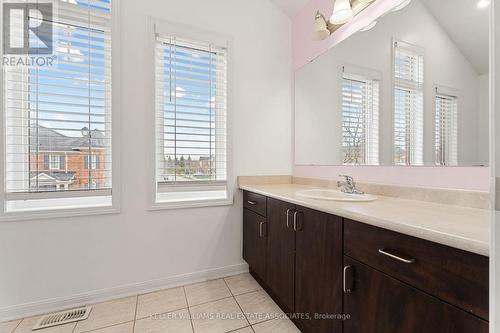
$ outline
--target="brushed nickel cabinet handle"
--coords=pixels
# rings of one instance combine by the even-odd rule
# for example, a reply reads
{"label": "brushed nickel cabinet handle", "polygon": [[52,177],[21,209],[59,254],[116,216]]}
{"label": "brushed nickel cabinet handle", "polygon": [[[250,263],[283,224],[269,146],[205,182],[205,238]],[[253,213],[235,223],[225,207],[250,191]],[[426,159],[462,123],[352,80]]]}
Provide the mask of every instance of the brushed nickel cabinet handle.
{"label": "brushed nickel cabinet handle", "polygon": [[411,264],[415,263],[415,259],[409,258],[403,258],[394,254],[390,253],[389,250],[385,249],[379,249],[378,252],[393,259],[397,260],[406,264]]}
{"label": "brushed nickel cabinet handle", "polygon": [[286,224],[287,228],[290,228],[289,222],[289,218],[291,210],[292,209],[287,209],[286,212]]}
{"label": "brushed nickel cabinet handle", "polygon": [[249,200],[246,202],[251,205],[256,205],[257,203],[257,202]]}
{"label": "brushed nickel cabinet handle", "polygon": [[263,236],[264,238],[263,227],[265,223],[266,222],[260,222],[259,231],[259,235],[262,239]]}
{"label": "brushed nickel cabinet handle", "polygon": [[297,217],[298,211],[295,211],[294,213],[293,228],[295,232],[298,231],[297,226]]}
{"label": "brushed nickel cabinet handle", "polygon": [[343,292],[346,293],[351,293],[352,291],[352,289],[351,288],[347,288],[347,271],[352,267],[348,265],[343,268]]}

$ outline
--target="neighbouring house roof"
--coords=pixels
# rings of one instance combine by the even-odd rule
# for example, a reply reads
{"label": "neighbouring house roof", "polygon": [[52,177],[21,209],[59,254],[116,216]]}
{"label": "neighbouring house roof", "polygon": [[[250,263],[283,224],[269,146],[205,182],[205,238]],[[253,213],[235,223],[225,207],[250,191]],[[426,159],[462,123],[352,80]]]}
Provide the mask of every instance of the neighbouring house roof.
{"label": "neighbouring house roof", "polygon": [[55,171],[46,171],[40,172],[32,171],[34,172],[30,172],[30,177],[31,179],[38,178],[39,180],[48,181],[52,180],[56,182],[71,182],[74,180],[76,172],[70,171],[71,172]]}
{"label": "neighbouring house roof", "polygon": [[85,137],[70,137],[48,128],[38,125],[31,126],[30,145],[32,151],[44,151],[71,152],[89,148],[90,145],[93,148],[105,148],[105,136],[100,130],[92,130],[90,134]]}

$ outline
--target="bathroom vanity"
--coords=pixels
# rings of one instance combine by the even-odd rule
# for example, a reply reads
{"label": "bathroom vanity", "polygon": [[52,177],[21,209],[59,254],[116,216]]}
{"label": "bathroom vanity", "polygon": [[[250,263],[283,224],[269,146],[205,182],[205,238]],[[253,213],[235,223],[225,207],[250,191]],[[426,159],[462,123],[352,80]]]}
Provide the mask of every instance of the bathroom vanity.
{"label": "bathroom vanity", "polygon": [[[472,223],[486,217],[486,210],[443,205],[391,198],[380,198],[376,202],[344,203],[302,198],[295,193],[307,187],[295,184],[240,186],[243,190],[243,257],[248,262],[251,273],[281,308],[303,332],[317,333],[326,332],[364,333],[369,332],[488,332],[488,246],[483,237],[469,234],[465,221]],[[392,206],[405,211],[398,222],[398,211],[390,212]],[[480,222],[476,227],[485,227]]]}
{"label": "bathroom vanity", "polygon": [[[446,202],[453,194],[438,188],[440,178],[456,166],[469,167],[470,174],[489,164],[488,117],[489,108],[488,11],[477,10],[467,1],[412,0],[390,9],[364,28],[353,21],[350,34],[296,68],[294,74],[294,177],[332,177],[342,173],[358,174],[366,180],[395,186],[375,201],[369,195],[350,203],[345,193],[331,191],[334,185],[312,187],[286,180],[281,183],[260,182],[239,184],[243,192],[243,257],[249,264],[251,273],[304,333],[335,332],[356,333],[488,332],[489,214],[486,205],[474,208],[470,199],[478,194],[462,190],[455,190],[460,198],[452,203]],[[441,167],[416,180],[404,167]],[[443,187],[485,189],[481,186],[463,187],[461,180],[471,176],[464,170],[464,176]],[[430,185],[434,188],[404,188],[405,196],[389,194],[399,191],[405,184]],[[344,192],[355,193],[352,179],[345,175],[346,181],[340,185]],[[318,12],[316,23],[325,20]],[[327,27],[315,24],[319,32]]]}

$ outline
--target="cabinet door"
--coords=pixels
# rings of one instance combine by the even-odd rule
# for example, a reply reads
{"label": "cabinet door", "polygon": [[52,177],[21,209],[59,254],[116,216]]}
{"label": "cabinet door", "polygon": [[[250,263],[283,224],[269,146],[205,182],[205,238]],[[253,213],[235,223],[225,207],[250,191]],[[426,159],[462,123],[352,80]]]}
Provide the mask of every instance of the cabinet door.
{"label": "cabinet door", "polygon": [[[273,295],[284,309],[286,311],[293,311],[294,307],[294,284],[295,262],[295,233],[291,224],[287,225],[287,211],[294,211],[295,205],[270,198],[268,198],[267,207],[268,230],[267,237],[268,244],[267,253],[267,272],[265,282],[270,289]],[[288,221],[292,220],[291,213]]]}
{"label": "cabinet door", "polygon": [[251,272],[257,275],[257,278],[264,279],[266,275],[266,253],[267,241],[265,236],[266,228],[266,219],[252,211],[245,208],[243,216],[243,257],[249,265]]}
{"label": "cabinet door", "polygon": [[341,332],[342,322],[339,318],[342,312],[342,218],[332,215],[301,207],[297,207],[296,245],[295,310],[296,314],[307,314],[308,318],[297,320],[303,332],[312,333],[332,333]]}
{"label": "cabinet door", "polygon": [[350,267],[345,272],[345,288],[351,289],[351,293],[344,293],[344,313],[351,317],[344,321],[344,333],[398,333],[402,332],[409,333],[434,332],[445,333],[466,333],[473,332],[477,333],[488,332],[488,326],[487,322],[439,300],[348,257],[344,257],[344,267]]}

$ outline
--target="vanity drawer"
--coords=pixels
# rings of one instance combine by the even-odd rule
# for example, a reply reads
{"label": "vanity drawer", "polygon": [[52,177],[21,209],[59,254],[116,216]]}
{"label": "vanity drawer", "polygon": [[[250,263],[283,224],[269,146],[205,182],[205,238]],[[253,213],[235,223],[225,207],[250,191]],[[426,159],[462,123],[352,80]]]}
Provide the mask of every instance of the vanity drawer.
{"label": "vanity drawer", "polygon": [[246,208],[264,217],[266,216],[267,204],[267,199],[265,196],[258,194],[252,192],[244,191],[243,196],[243,201],[244,199],[243,206]]}
{"label": "vanity drawer", "polygon": [[487,320],[488,316],[488,299],[489,259],[486,257],[395,232],[346,219],[344,225],[344,253],[349,256],[432,295]]}

